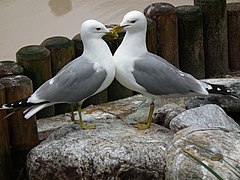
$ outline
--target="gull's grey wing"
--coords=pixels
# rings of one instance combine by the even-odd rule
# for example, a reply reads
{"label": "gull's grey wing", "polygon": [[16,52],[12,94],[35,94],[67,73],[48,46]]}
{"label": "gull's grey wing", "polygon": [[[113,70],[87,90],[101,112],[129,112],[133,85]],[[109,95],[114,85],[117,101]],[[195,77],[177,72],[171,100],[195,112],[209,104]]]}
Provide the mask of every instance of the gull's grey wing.
{"label": "gull's grey wing", "polygon": [[56,76],[46,82],[34,93],[39,99],[43,99],[47,101],[54,102],[79,102],[88,97],[94,94],[99,88],[101,86],[107,75],[106,71],[102,68],[97,70],[99,71],[94,70],[94,64],[89,62],[86,58],[81,57],[66,65]]}
{"label": "gull's grey wing", "polygon": [[144,87],[149,93],[156,95],[180,94],[187,94],[191,92],[195,92],[202,93],[202,88],[198,82],[194,77],[189,74],[185,73],[181,71],[171,64],[162,58],[151,53],[146,53],[140,57],[135,61],[133,74],[135,79],[137,83]]}

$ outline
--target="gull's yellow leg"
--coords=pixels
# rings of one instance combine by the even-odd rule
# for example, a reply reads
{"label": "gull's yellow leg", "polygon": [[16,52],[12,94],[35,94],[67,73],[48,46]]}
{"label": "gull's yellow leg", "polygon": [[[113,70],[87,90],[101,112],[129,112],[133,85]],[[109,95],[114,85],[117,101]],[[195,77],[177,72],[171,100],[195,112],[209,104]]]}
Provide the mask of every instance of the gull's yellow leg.
{"label": "gull's yellow leg", "polygon": [[82,129],[95,129],[96,128],[95,125],[91,124],[87,125],[83,122],[81,113],[82,109],[81,108],[81,104],[78,105],[79,120],[74,120],[74,123],[79,124]]}
{"label": "gull's yellow leg", "polygon": [[[150,108],[147,121],[143,121],[139,122],[142,124],[135,125],[133,126],[141,130],[147,129],[151,127],[152,120],[152,116],[154,111],[154,108],[155,106],[153,101],[150,105]],[[144,124],[140,122],[146,122]]]}
{"label": "gull's yellow leg", "polygon": [[74,122],[74,123],[78,120],[75,120],[74,115],[74,103],[70,103],[70,109],[71,113],[70,111],[71,116],[71,120],[66,120],[69,122]]}
{"label": "gull's yellow leg", "polygon": [[[136,123],[141,124],[147,124],[148,121],[145,119],[144,120],[140,119],[141,120],[134,120]],[[142,102],[137,109],[138,109],[144,104],[146,100]]]}

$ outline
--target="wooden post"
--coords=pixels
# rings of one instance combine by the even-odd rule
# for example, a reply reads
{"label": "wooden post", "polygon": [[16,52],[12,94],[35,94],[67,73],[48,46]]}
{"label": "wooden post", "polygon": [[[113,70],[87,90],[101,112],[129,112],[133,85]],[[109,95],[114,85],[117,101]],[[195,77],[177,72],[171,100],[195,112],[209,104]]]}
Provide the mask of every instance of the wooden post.
{"label": "wooden post", "polygon": [[7,76],[16,75],[22,75],[24,74],[24,70],[22,66],[13,61],[8,61],[8,60],[6,61],[0,61],[0,78]]}
{"label": "wooden post", "polygon": [[149,18],[147,18],[147,23],[148,23],[147,27],[147,31],[146,42],[148,51],[153,53],[156,54],[157,52],[157,41],[156,22]]}
{"label": "wooden post", "polygon": [[83,51],[83,45],[80,34],[75,35],[72,39],[73,43],[74,43],[75,57],[76,58],[82,55]]}
{"label": "wooden post", "polygon": [[[22,110],[12,115],[8,118],[11,141],[11,145],[13,149],[20,150],[29,150],[34,147],[38,143],[38,139],[37,126],[35,117],[33,117],[28,120],[26,120],[23,116]],[[8,103],[27,97],[32,94],[32,82],[28,77],[20,75],[16,75],[18,76],[11,76],[5,77],[0,79],[0,83],[4,85],[6,94],[6,102]]]}
{"label": "wooden post", "polygon": [[183,5],[185,6],[181,6],[177,7],[178,23],[178,29],[179,35],[178,33],[179,41],[179,59],[180,69],[195,76],[196,78],[200,79],[205,78],[205,63],[204,59],[203,38],[202,13],[200,8],[197,6],[187,5]]}
{"label": "wooden post", "polygon": [[[44,46],[38,45],[30,45],[28,46],[22,47],[21,49],[17,51],[16,56],[16,60],[23,68],[24,66],[24,74],[32,80],[33,84],[33,89],[34,91],[38,88],[46,81],[52,77],[51,62],[50,51],[46,48]],[[46,108],[41,111],[37,113],[37,119],[45,117],[54,116],[54,106],[53,106]]]}
{"label": "wooden post", "polygon": [[[54,36],[56,37],[51,37],[43,41],[41,44],[42,45],[49,49],[51,53],[52,71],[53,76],[54,76],[67,64],[74,59],[75,56],[74,47],[73,41],[69,39],[66,37],[58,36]],[[70,111],[70,106],[67,104],[58,104],[56,105],[55,106],[55,115],[65,113]]]}
{"label": "wooden post", "polygon": [[[8,122],[9,133],[13,164],[13,168],[15,172],[14,176],[19,175],[20,171],[24,167],[26,158],[28,152],[39,143],[36,120],[35,116],[27,120],[23,116],[23,110],[21,110],[7,118]],[[32,81],[25,76],[18,75],[16,76],[11,76],[5,77],[0,79],[0,83],[5,87],[6,102],[9,103],[20,99],[29,96],[32,92]],[[11,112],[13,111],[9,111],[9,113]]]}
{"label": "wooden post", "polygon": [[[108,100],[109,101],[113,101],[119,99],[125,98],[133,95],[133,91],[132,91],[128,89],[122,85],[115,79],[114,80],[111,85],[107,88]],[[102,38],[106,41],[106,42],[110,48],[110,49],[113,55],[121,43],[123,39],[125,34],[125,30],[122,30],[118,32],[119,37],[117,38],[112,37],[107,35]]]}
{"label": "wooden post", "polygon": [[240,3],[228,3],[227,6],[227,14],[228,40],[228,53],[229,63],[231,71],[239,71],[240,69],[240,27]]}
{"label": "wooden post", "polygon": [[227,28],[227,17],[226,4],[226,0],[194,0],[194,5],[198,6],[202,9],[203,17],[204,44],[204,49],[206,69],[205,71],[206,73],[206,77],[211,77],[216,75],[219,74],[225,73],[229,71],[228,56],[228,51]]}
{"label": "wooden post", "polygon": [[178,27],[176,10],[174,6],[170,4],[166,3],[154,3],[145,8],[144,13],[146,17],[150,18],[156,22],[157,32],[157,54],[167,60],[172,64],[176,66],[177,67],[179,67],[178,46]]}
{"label": "wooden post", "polygon": [[[12,164],[10,146],[9,141],[8,124],[8,120],[3,118],[7,115],[7,114],[5,110],[1,110],[0,113],[0,130],[1,134],[0,139],[0,179],[4,180],[8,180],[12,179],[12,174],[11,176],[12,170]],[[3,85],[1,83],[0,85],[0,106],[1,106],[6,103],[5,96],[5,90]]]}
{"label": "wooden post", "polygon": [[16,60],[20,65],[24,67],[25,73],[26,76],[30,78],[33,82],[33,89],[34,91],[41,85],[46,81],[52,77],[50,51],[46,48],[44,46],[38,45],[30,45],[22,48],[17,51],[16,56]]}
{"label": "wooden post", "polygon": [[46,48],[50,50],[51,54],[52,69],[52,73],[54,77],[66,64],[67,64],[74,59],[75,56],[74,47],[73,41],[72,41],[66,37],[58,36],[54,36],[56,37],[52,37],[48,38],[41,43],[41,45],[45,46]]}

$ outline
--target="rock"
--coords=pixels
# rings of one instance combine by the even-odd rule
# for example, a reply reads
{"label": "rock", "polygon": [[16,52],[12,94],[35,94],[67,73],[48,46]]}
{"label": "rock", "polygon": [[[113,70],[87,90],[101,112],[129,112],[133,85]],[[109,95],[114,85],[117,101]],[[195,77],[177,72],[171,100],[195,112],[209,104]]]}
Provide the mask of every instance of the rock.
{"label": "rock", "polygon": [[65,119],[65,115],[59,115],[57,116],[39,119],[37,122],[37,126],[39,139],[41,141],[45,139],[53,132],[57,129],[61,128],[63,125],[68,124],[70,123]]}
{"label": "rock", "polygon": [[205,167],[201,165],[186,153],[189,153],[197,158],[216,172],[223,179],[227,179],[232,180],[239,179],[239,174],[240,152],[240,132],[236,132],[227,130],[220,128],[202,128],[194,126],[186,128],[177,132],[171,144],[167,147],[166,154],[166,175],[165,179],[168,180],[179,179],[177,180],[196,179],[217,179]]}
{"label": "rock", "polygon": [[186,97],[184,102],[186,106],[187,109],[189,109],[203,105],[208,104],[216,104],[223,108],[226,112],[228,114],[232,116],[235,120],[236,121],[240,123],[240,115],[239,117],[240,112],[240,78],[219,78],[217,79],[204,79],[205,82],[213,84],[221,84],[226,86],[231,91],[233,95],[239,97],[238,99],[230,96],[218,95],[200,96],[202,97],[197,96],[191,97]]}
{"label": "rock", "polygon": [[[82,110],[82,115],[84,120],[88,120],[92,118],[93,116],[98,119],[101,118],[107,119],[110,115],[114,117],[122,118],[130,114],[135,111],[139,106],[141,104],[147,99],[142,96],[143,95],[137,95],[135,96],[111,102],[98,105],[92,105]],[[65,125],[70,123],[71,118],[69,117],[71,117],[69,113],[48,118],[44,118],[37,120],[37,124],[40,142],[41,141],[47,138],[51,133]],[[77,112],[74,112],[75,116],[75,118],[79,118]],[[100,116],[98,118],[98,115],[102,115]],[[107,112],[107,114],[103,113]]]}
{"label": "rock", "polygon": [[[212,151],[216,151],[233,158],[239,161],[239,153],[235,149],[239,148],[239,133],[232,131],[239,130],[239,126],[229,117],[225,114],[221,108],[215,105],[208,105],[190,110],[184,111],[184,104],[186,97],[182,98],[162,98],[156,102],[155,119],[159,118],[159,112],[164,114],[165,118],[162,124],[167,125],[171,119],[170,127],[177,132],[173,141],[173,131],[155,124],[149,129],[145,130],[138,130],[131,126],[135,120],[148,118],[149,104],[141,94],[133,97],[95,106],[90,106],[83,111],[83,116],[84,122],[96,124],[96,129],[92,130],[82,130],[78,125],[69,123],[70,117],[63,115],[38,120],[38,128],[40,136],[43,141],[30,152],[27,159],[27,171],[30,179],[96,179],[175,179],[179,175],[184,175],[178,179],[192,179],[188,177],[200,177],[204,173],[208,179],[212,179],[211,174],[192,160],[181,150],[187,144],[183,139],[186,137],[192,141],[211,148]],[[220,171],[224,171],[225,165],[213,165]],[[187,146],[185,150],[195,152],[190,148],[195,148],[192,144]],[[209,162],[207,158],[206,162],[210,165],[223,162]],[[200,154],[202,159],[206,153],[202,155],[196,150],[197,155]],[[227,172],[225,177],[230,177],[231,173]],[[233,155],[230,151],[231,145],[233,148]],[[188,163],[182,160],[183,158],[188,159]],[[163,105],[168,103],[177,103],[164,106]],[[216,128],[216,126],[222,126],[225,128]],[[198,170],[199,174],[193,175]],[[181,166],[180,161],[185,167]],[[211,110],[208,114],[205,112]],[[234,164],[235,160],[230,162]],[[207,121],[211,122],[209,125]]]}
{"label": "rock", "polygon": [[[158,123],[161,125],[163,124],[160,124],[164,121],[168,121],[172,116],[173,118],[174,114],[179,114],[181,110],[182,111],[186,109],[183,108],[183,98],[169,98],[164,97],[157,99],[155,102],[155,108],[153,116],[153,123]],[[149,117],[148,116],[150,105],[150,103],[146,97],[143,97],[143,98],[140,105],[136,108],[134,109],[137,111],[133,112],[124,118],[123,119],[129,120],[133,121],[131,123],[132,125],[134,122],[134,120],[145,120]],[[158,115],[158,112],[165,114],[169,119],[167,120],[164,119],[160,120],[160,116],[162,115]],[[166,114],[167,112],[168,114],[168,115]],[[140,97],[142,96],[141,94]]]}
{"label": "rock", "polygon": [[163,126],[169,128],[169,124],[173,118],[182,112],[186,110],[186,109],[174,103],[170,104],[167,104],[156,110],[153,116],[153,123],[155,123]]}
{"label": "rock", "polygon": [[27,171],[30,179],[70,179],[99,179],[97,180],[106,179],[164,179],[165,169],[165,149],[168,142],[172,139],[173,135],[170,130],[155,124],[149,130],[139,130],[129,125],[130,121],[118,119],[112,113],[102,112],[89,114],[89,118],[85,118],[85,122],[96,124],[96,129],[92,130],[84,130],[80,129],[79,125],[73,124],[63,125],[63,127],[52,133],[48,138],[33,149],[29,154],[27,160]]}
{"label": "rock", "polygon": [[240,130],[240,126],[231,118],[226,114],[222,108],[217,105],[209,104],[210,105],[206,105],[199,107],[187,110],[181,113],[171,120],[170,125],[169,125],[171,130],[175,132],[176,132],[184,128],[186,128],[192,126],[199,126],[207,128],[208,127],[222,127],[231,130]]}

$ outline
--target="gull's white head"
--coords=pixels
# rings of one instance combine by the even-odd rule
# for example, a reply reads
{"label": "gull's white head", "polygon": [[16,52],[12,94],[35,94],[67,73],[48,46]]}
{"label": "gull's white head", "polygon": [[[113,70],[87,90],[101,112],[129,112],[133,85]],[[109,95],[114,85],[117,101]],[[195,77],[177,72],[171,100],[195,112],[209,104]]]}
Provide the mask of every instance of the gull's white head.
{"label": "gull's white head", "polygon": [[80,30],[80,34],[82,39],[97,38],[103,38],[101,37],[105,35],[105,34],[109,32],[109,30],[101,23],[95,20],[87,20],[83,22]]}
{"label": "gull's white head", "polygon": [[146,31],[147,27],[147,20],[143,13],[139,11],[131,11],[127,13],[124,17],[121,23],[120,22],[120,26],[124,27],[125,30],[129,32],[133,32]]}

